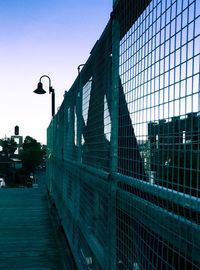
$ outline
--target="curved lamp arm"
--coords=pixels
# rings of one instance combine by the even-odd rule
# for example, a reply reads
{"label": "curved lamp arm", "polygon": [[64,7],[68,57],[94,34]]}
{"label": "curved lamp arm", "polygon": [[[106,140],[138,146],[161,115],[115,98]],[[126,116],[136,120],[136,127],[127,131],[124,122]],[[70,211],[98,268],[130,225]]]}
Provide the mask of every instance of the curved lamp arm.
{"label": "curved lamp arm", "polygon": [[48,78],[49,82],[49,93],[52,93],[54,91],[51,85],[51,81],[50,77],[46,75],[42,75],[40,78],[40,82],[41,84],[41,79],[44,77]]}
{"label": "curved lamp arm", "polygon": [[42,75],[40,78],[37,89],[33,91],[35,92],[33,93],[40,94],[45,94],[46,92],[43,88],[43,86],[41,82],[42,78],[44,77],[48,78],[49,82],[49,93],[53,94],[52,95],[52,106],[51,104],[52,110],[52,118],[55,114],[55,94],[54,90],[51,85],[51,81],[50,77],[46,75]]}
{"label": "curved lamp arm", "polygon": [[86,64],[80,64],[77,69],[78,69],[78,74],[79,74],[81,70],[81,66],[82,67]]}

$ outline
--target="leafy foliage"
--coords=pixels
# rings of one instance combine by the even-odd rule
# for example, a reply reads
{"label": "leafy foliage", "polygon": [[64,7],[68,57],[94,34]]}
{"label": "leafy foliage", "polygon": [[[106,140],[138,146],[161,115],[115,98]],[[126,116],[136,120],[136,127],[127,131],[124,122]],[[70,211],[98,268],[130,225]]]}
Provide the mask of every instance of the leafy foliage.
{"label": "leafy foliage", "polygon": [[42,161],[46,154],[46,152],[45,147],[38,142],[33,138],[29,136],[27,136],[24,141],[23,146],[23,151],[21,152],[21,156],[23,168],[27,173],[35,172],[34,171],[38,165],[40,165]]}
{"label": "leafy foliage", "polygon": [[2,139],[0,140],[0,144],[2,147],[2,152],[7,156],[12,156],[16,150],[17,148],[17,143],[13,140],[15,139],[9,138],[4,138],[6,139]]}

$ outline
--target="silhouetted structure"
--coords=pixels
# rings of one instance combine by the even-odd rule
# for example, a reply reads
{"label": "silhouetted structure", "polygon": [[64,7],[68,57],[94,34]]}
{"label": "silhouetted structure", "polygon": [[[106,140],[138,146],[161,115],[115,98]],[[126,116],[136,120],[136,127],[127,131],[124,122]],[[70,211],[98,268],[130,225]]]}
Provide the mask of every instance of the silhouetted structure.
{"label": "silhouetted structure", "polygon": [[168,122],[161,120],[157,123],[148,123],[148,139],[150,143],[150,165],[151,171],[155,172],[155,184],[161,185],[182,192],[189,193],[195,196],[200,195],[199,179],[200,175],[199,176],[200,144],[199,146],[200,138],[200,117],[195,113],[191,113],[182,119],[179,117],[174,117]]}

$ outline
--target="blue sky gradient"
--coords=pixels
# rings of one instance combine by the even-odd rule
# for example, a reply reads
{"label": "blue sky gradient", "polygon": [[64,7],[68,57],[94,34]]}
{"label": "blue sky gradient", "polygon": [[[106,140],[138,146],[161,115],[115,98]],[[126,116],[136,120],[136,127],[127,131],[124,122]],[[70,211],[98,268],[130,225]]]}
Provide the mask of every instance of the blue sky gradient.
{"label": "blue sky gradient", "polygon": [[[47,94],[40,96],[33,93],[39,80],[40,76],[45,74],[50,76],[56,95],[56,108],[60,106],[62,102],[64,92],[70,88],[77,75],[77,69],[78,65],[86,61],[93,46],[103,31],[109,19],[112,8],[112,0],[89,0],[85,1],[65,0],[0,0],[0,110],[0,138],[13,135],[15,125],[19,125],[20,129],[20,135],[24,136],[29,135],[35,138],[42,143],[46,143],[46,129],[51,119],[51,96]],[[44,89],[48,91],[48,80],[43,79]]]}

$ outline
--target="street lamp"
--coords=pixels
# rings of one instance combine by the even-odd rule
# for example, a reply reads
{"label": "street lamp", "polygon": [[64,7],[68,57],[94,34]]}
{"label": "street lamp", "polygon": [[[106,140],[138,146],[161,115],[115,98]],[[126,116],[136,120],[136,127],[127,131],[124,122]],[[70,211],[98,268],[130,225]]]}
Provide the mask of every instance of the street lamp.
{"label": "street lamp", "polygon": [[48,78],[49,82],[49,95],[51,92],[52,96],[51,94],[52,100],[52,118],[55,114],[55,94],[54,90],[51,85],[51,79],[48,77],[50,76],[44,75],[40,77],[40,80],[38,84],[37,89],[33,91],[34,93],[39,94],[45,94],[46,92],[43,88],[43,84],[41,83],[41,79],[44,77]]}
{"label": "street lamp", "polygon": [[82,67],[86,64],[80,64],[77,69],[78,69],[78,74],[79,74],[81,70],[81,66]]}

